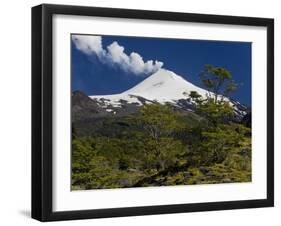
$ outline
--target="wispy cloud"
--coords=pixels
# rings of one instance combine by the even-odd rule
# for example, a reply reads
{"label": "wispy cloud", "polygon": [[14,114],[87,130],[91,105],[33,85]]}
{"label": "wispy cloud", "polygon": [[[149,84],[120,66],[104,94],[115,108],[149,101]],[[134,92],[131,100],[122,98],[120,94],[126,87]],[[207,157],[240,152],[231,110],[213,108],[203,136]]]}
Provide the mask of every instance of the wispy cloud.
{"label": "wispy cloud", "polygon": [[125,52],[125,48],[120,45],[116,41],[112,43],[105,48],[103,48],[102,41],[102,36],[74,35],[73,34],[72,39],[77,49],[88,55],[96,55],[100,61],[106,64],[113,66],[119,66],[123,70],[127,72],[131,72],[136,75],[150,74],[155,72],[163,66],[163,62],[155,60],[149,60],[145,62],[140,54],[133,52],[128,55]]}

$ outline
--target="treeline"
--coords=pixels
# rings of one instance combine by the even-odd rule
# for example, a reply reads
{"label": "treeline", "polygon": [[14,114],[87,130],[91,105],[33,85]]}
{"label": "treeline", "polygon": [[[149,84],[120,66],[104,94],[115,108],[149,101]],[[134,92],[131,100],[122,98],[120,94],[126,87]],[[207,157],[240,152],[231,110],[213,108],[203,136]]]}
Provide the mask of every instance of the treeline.
{"label": "treeline", "polygon": [[113,137],[74,137],[72,144],[72,181],[73,189],[111,188],[140,186],[186,184],[211,183],[251,181],[251,147],[250,138],[246,133],[250,130],[241,124],[231,123],[219,123],[213,124],[203,118],[195,118],[187,123],[188,114],[178,112],[169,105],[158,105],[146,105],[141,108],[139,114],[131,118],[122,119],[127,123],[128,128],[121,133],[117,134]]}

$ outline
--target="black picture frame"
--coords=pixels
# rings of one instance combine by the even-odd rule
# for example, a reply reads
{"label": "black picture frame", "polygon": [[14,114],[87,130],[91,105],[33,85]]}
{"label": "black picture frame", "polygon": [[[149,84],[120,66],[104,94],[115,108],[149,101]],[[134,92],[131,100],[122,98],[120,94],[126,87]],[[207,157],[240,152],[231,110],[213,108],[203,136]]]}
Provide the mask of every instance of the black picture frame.
{"label": "black picture frame", "polygon": [[[203,211],[237,209],[247,208],[268,207],[274,206],[274,19],[260,18],[198,14],[167,12],[109,8],[104,8],[58,5],[43,4],[32,8],[32,218],[42,221],[50,221],[95,218],[115,217],[143,215]],[[153,206],[101,209],[54,212],[52,209],[52,111],[52,80],[52,19],[54,14],[75,15],[119,18],[173,21],[236,25],[258,26],[267,28],[267,140],[267,199],[232,201],[187,204],[176,204]]]}

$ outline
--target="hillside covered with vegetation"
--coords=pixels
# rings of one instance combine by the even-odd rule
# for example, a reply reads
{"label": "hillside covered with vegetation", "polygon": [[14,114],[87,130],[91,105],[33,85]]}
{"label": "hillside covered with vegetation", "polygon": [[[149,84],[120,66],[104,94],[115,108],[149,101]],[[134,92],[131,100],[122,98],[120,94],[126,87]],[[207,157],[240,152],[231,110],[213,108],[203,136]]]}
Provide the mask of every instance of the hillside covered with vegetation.
{"label": "hillside covered with vegetation", "polygon": [[[101,189],[133,187],[183,185],[245,182],[251,182],[251,127],[247,124],[232,120],[234,112],[231,104],[226,97],[238,87],[232,80],[230,72],[223,68],[206,65],[200,77],[205,87],[210,91],[210,95],[204,97],[195,92],[190,92],[187,97],[194,105],[194,111],[184,111],[170,104],[151,103],[139,107],[137,111],[132,114],[117,116],[108,116],[94,119],[96,124],[92,120],[82,125],[73,121],[72,142],[72,190]],[[90,129],[88,133],[80,132],[87,123]]]}

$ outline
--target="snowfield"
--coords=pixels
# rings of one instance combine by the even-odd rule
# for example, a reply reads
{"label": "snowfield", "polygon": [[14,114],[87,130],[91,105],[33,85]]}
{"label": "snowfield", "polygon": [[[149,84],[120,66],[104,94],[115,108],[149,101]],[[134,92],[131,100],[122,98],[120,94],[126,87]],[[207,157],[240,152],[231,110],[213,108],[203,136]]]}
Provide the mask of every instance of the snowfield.
{"label": "snowfield", "polygon": [[180,99],[188,99],[190,91],[197,91],[200,95],[205,96],[208,94],[208,91],[196,86],[191,83],[187,81],[182,77],[178,75],[171,71],[163,69],[159,69],[158,71],[147,78],[132,88],[124,92],[119,94],[109,95],[102,95],[90,96],[90,98],[97,100],[102,105],[106,108],[107,106],[120,107],[122,99],[128,103],[134,103],[138,105],[143,105],[143,102],[140,101],[138,97],[146,98],[146,103],[152,102],[164,103],[168,102],[172,103],[176,103]]}

